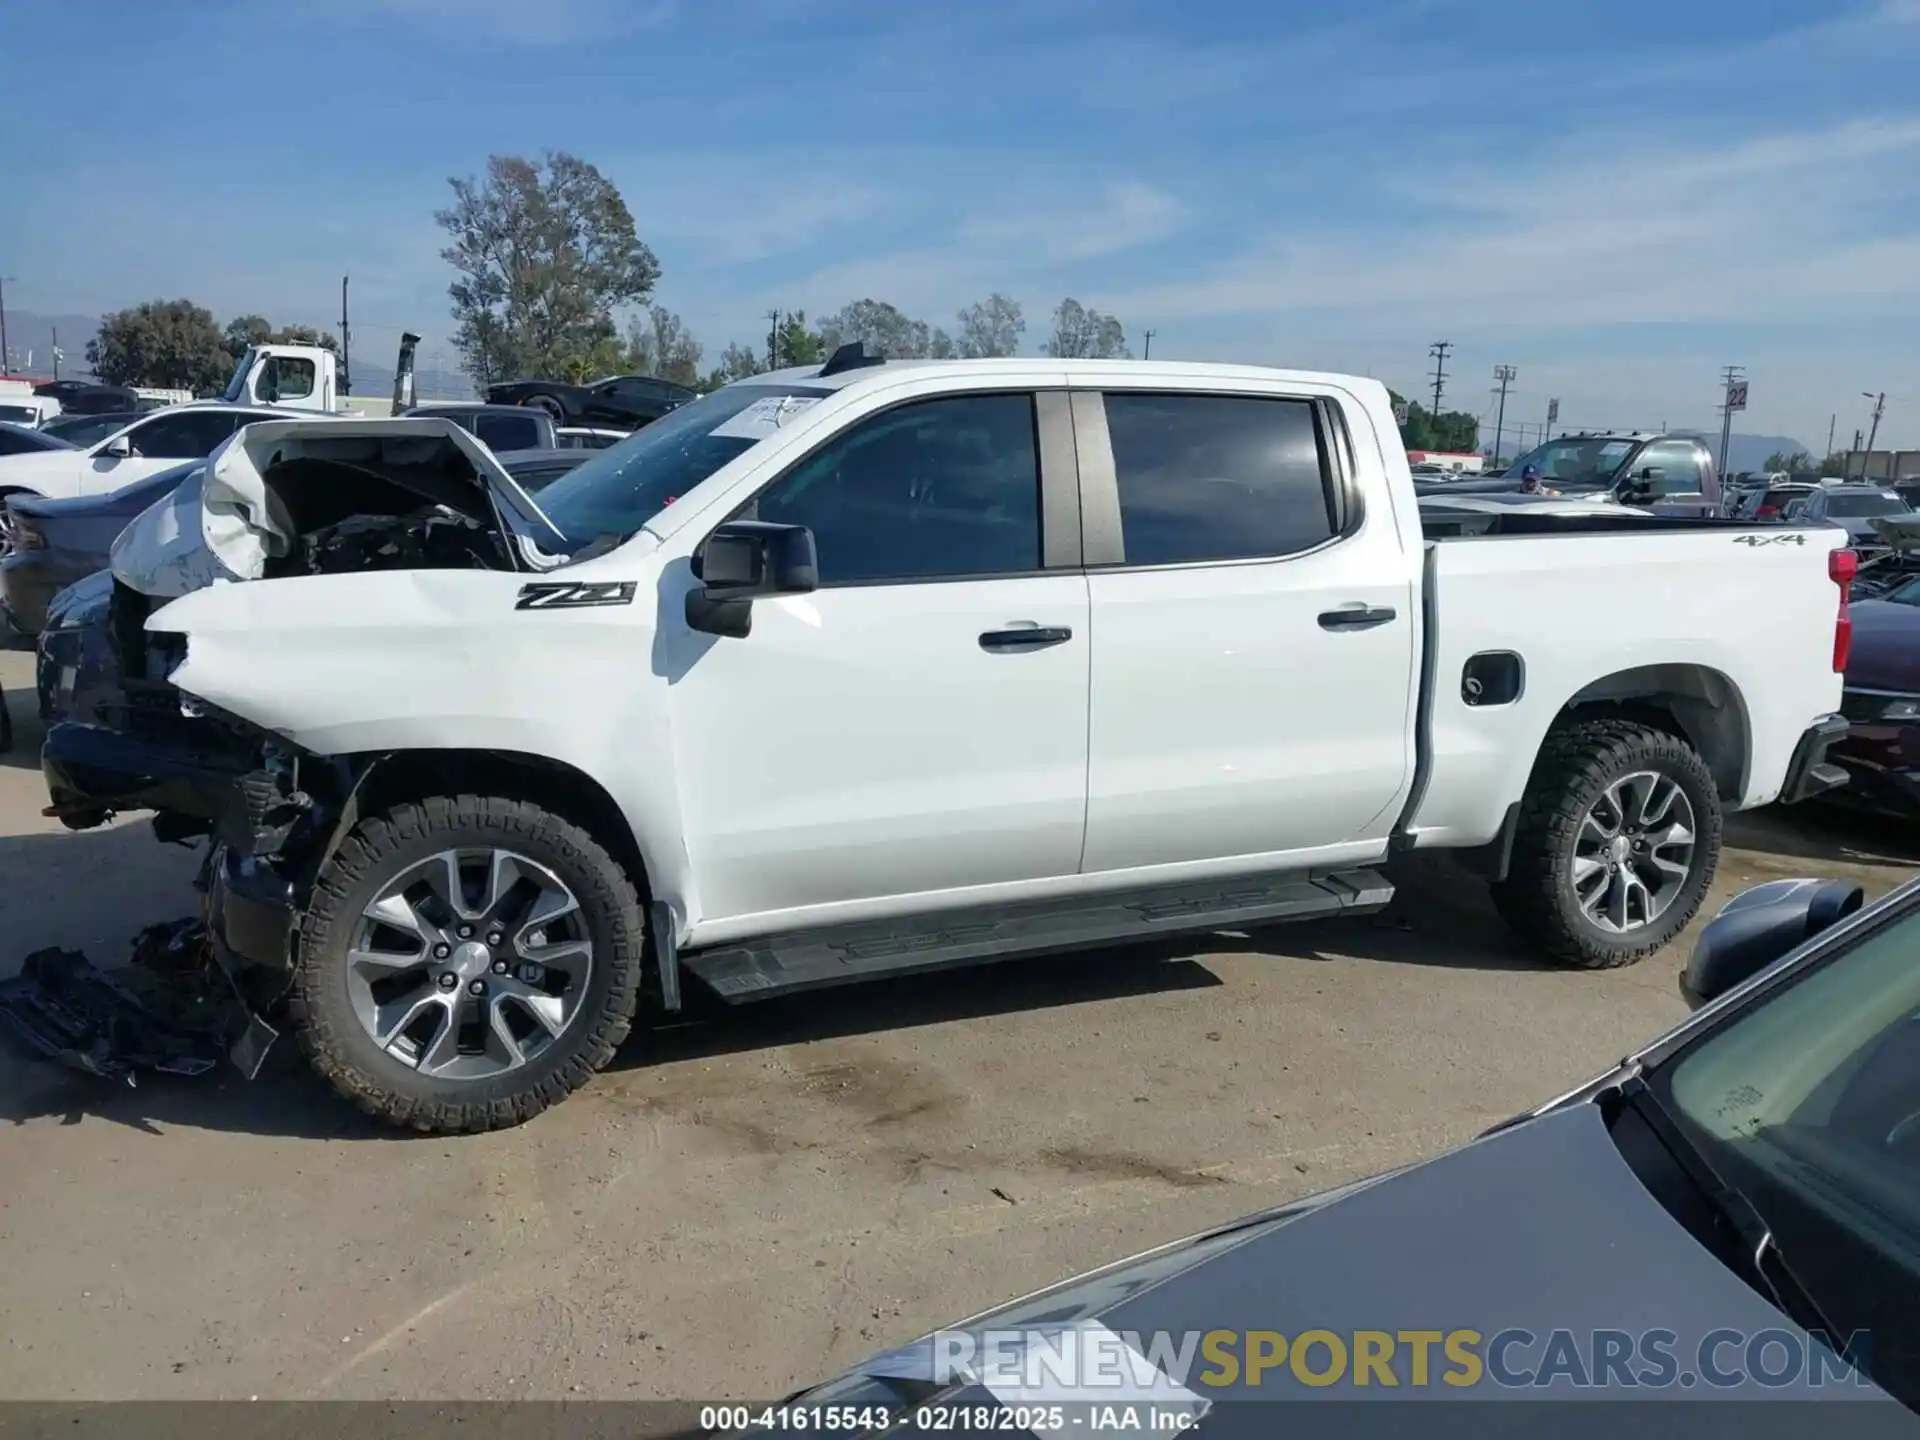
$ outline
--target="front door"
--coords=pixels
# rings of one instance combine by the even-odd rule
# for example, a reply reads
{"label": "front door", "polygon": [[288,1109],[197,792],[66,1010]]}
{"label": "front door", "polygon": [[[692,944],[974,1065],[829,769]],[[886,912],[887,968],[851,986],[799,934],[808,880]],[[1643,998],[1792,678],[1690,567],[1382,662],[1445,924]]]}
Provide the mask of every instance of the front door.
{"label": "front door", "polygon": [[755,601],[750,636],[720,639],[688,630],[672,606],[664,614],[677,771],[701,922],[1072,875],[1078,868],[1084,831],[1089,653],[1087,579],[1076,569],[1047,570],[1043,558],[1041,473],[1031,393],[946,395],[898,406],[856,423],[775,479],[735,517],[804,525],[816,536],[821,588],[808,594]]}
{"label": "front door", "polygon": [[[1111,450],[1110,482],[1088,465],[1088,555],[1093,634],[1086,872],[1316,851],[1387,835],[1411,771],[1418,559],[1404,556],[1390,513],[1362,514],[1338,482],[1326,422],[1310,399],[1275,396],[1117,392],[1075,397],[1076,430],[1105,427]],[[1121,554],[1095,555],[1095,513],[1110,512],[1116,499]],[[1118,492],[1101,497],[1090,488],[1102,482]]]}
{"label": "front door", "polygon": [[233,411],[182,406],[157,412],[124,432],[132,451],[127,457],[116,457],[96,448],[90,462],[91,477],[86,483],[87,494],[104,494],[188,460],[204,458],[235,431],[236,416]]}

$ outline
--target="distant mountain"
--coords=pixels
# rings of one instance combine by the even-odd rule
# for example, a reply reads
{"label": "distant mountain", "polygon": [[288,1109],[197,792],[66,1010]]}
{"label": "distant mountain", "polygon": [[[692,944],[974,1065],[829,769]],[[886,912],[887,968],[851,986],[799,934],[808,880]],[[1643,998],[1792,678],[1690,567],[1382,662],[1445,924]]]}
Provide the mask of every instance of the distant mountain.
{"label": "distant mountain", "polygon": [[[1763,470],[1769,456],[1779,453],[1805,452],[1817,460],[1823,458],[1821,453],[1791,437],[1774,435],[1752,435],[1735,432],[1730,438],[1725,469],[1729,474]],[[1717,458],[1719,451],[1719,432],[1716,428],[1710,431],[1676,429],[1672,433],[1698,438]]]}

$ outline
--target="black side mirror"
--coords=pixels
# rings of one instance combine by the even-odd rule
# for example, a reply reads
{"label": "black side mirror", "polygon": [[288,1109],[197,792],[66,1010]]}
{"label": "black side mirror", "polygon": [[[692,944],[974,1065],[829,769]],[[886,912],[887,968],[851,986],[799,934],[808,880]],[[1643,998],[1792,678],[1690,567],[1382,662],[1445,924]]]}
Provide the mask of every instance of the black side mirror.
{"label": "black side mirror", "polygon": [[811,592],[819,587],[815,539],[807,527],[754,521],[732,521],[715,528],[692,558],[692,569],[702,586],[686,594],[685,615],[691,629],[731,638],[745,638],[751,631],[751,601],[756,597]]}
{"label": "black side mirror", "polygon": [[1862,887],[1842,880],[1799,879],[1769,882],[1750,888],[1732,899],[1701,932],[1680,982],[1683,997],[1695,1009],[1730,992],[1809,939],[1859,910],[1865,901]]}

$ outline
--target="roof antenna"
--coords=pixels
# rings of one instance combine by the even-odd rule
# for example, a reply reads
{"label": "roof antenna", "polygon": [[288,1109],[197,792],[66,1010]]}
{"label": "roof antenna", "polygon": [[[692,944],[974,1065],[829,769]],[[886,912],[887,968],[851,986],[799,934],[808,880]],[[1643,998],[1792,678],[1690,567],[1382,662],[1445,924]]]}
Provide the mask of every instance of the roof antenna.
{"label": "roof antenna", "polygon": [[885,356],[871,355],[866,352],[863,342],[857,340],[839,345],[818,373],[820,379],[855,369],[885,364]]}

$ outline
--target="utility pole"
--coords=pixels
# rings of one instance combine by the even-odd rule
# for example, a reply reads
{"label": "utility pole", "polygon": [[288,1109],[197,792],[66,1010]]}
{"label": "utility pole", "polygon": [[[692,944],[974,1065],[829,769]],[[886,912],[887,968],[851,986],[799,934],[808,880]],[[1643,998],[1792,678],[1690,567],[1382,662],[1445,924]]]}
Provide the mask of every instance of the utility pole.
{"label": "utility pole", "polygon": [[351,393],[350,345],[350,330],[348,314],[348,293],[349,277],[343,276],[341,284],[341,345],[340,392],[343,397]]}
{"label": "utility pole", "polygon": [[57,381],[60,377],[60,366],[63,356],[59,344],[57,327],[53,327],[52,332],[52,351],[53,379]]}
{"label": "utility pole", "polygon": [[1835,428],[1837,421],[1837,411],[1830,415],[1830,421],[1828,439],[1825,451],[1822,457],[1822,462],[1833,453],[1833,447]]}
{"label": "utility pole", "polygon": [[777,308],[768,312],[770,327],[768,345],[768,370],[778,367],[777,351],[781,314]]}
{"label": "utility pole", "polygon": [[1876,396],[1868,392],[1862,392],[1863,397],[1873,399],[1875,403],[1871,418],[1871,423],[1865,447],[1862,452],[1861,479],[1865,481],[1871,462],[1871,455],[1877,435],[1877,430],[1884,411],[1885,393],[1882,392]]}
{"label": "utility pole", "polygon": [[1152,341],[1156,332],[1150,328],[1144,331],[1144,339],[1143,360],[1150,359]]}
{"label": "utility pole", "polygon": [[[1732,413],[1745,410],[1747,402],[1747,384],[1743,367],[1730,365],[1723,369],[1723,425],[1718,465],[1720,473],[1725,475],[1730,444],[1731,421]],[[1666,429],[1663,421],[1662,432]]]}
{"label": "utility pole", "polygon": [[1435,361],[1435,368],[1433,374],[1433,414],[1436,420],[1440,411],[1445,381],[1445,366],[1448,353],[1454,348],[1452,342],[1442,341],[1433,342],[1428,353]]}
{"label": "utility pole", "polygon": [[1509,364],[1496,365],[1493,373],[1498,385],[1498,404],[1496,426],[1496,436],[1492,457],[1495,463],[1499,462],[1504,431],[1504,408],[1509,386],[1513,380],[1517,378],[1517,368]]}
{"label": "utility pole", "polygon": [[0,276],[0,376],[10,373],[10,353],[7,339],[5,309],[4,284],[10,281],[15,281],[16,277]]}

